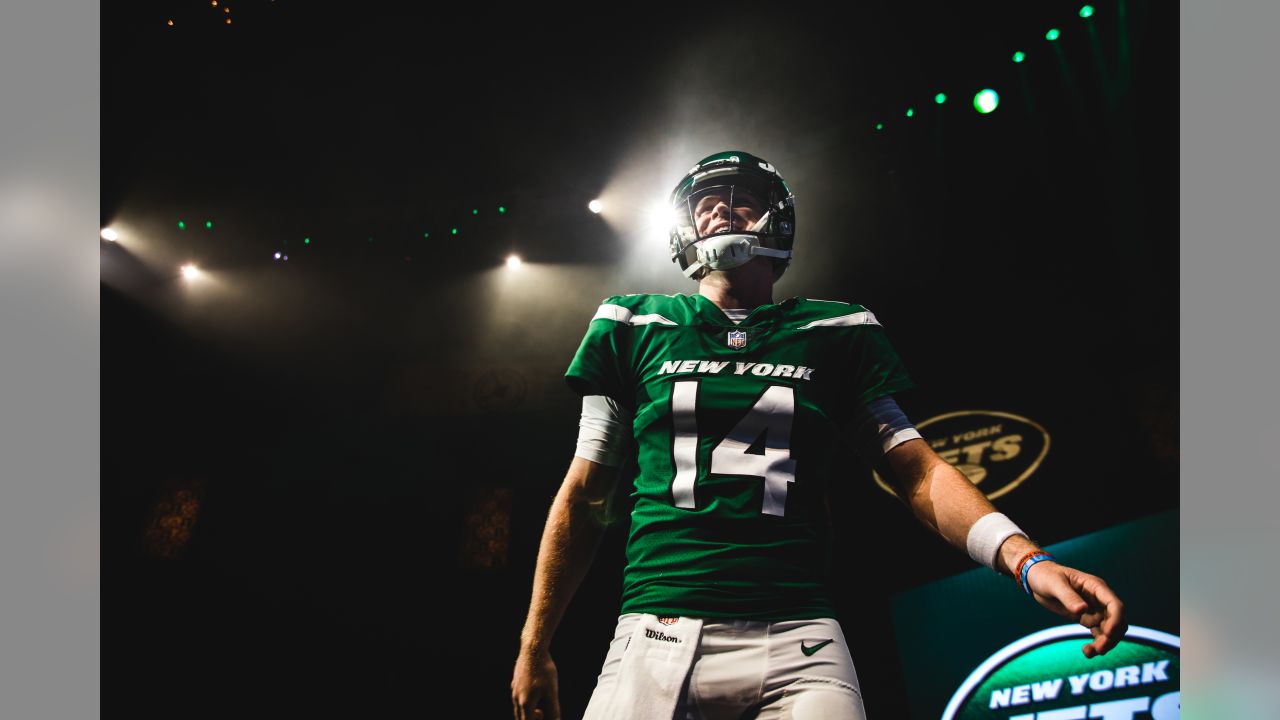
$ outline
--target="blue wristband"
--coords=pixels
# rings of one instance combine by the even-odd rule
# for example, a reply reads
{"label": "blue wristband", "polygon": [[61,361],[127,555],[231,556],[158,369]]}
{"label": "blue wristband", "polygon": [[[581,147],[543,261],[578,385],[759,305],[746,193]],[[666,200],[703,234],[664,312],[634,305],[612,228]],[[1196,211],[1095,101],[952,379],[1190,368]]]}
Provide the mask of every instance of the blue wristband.
{"label": "blue wristband", "polygon": [[1028,571],[1036,563],[1047,560],[1055,560],[1049,553],[1041,553],[1031,557],[1023,564],[1021,572],[1021,583],[1023,588],[1028,595],[1032,594],[1027,582]]}

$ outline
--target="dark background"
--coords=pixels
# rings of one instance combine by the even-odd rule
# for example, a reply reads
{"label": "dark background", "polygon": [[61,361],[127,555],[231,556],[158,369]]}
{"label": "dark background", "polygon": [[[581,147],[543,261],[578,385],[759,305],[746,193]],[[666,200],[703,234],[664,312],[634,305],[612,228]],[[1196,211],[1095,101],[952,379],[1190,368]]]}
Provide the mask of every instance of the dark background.
{"label": "dark background", "polygon": [[[968,408],[1017,412],[1045,426],[1054,442],[1041,469],[996,506],[1045,544],[1177,506],[1176,12],[1147,2],[1101,3],[1087,22],[1074,2],[992,5],[880,3],[823,11],[762,5],[562,11],[275,3],[142,3],[102,9],[102,220],[123,234],[102,247],[102,445],[105,704],[142,716],[275,712],[508,716],[510,679],[544,515],[572,454],[579,400],[559,380],[599,299],[615,293],[695,291],[666,260],[663,245],[639,247],[636,214],[593,216],[584,204],[611,186],[660,198],[698,157],[740,148],[771,160],[797,192],[797,258],[775,294],[850,300],[875,310],[920,387],[898,398],[912,419]],[[871,718],[905,717],[907,702],[889,616],[889,594],[973,567],[971,561],[924,530],[854,462],[842,496],[837,555],[848,569],[839,593],[842,622],[861,628],[853,653]],[[553,646],[566,718],[580,715],[616,620],[625,527],[612,529]],[[1001,108],[983,117],[969,103],[979,87],[999,89]],[[180,262],[198,261],[207,277],[188,285],[175,276]],[[499,266],[512,250],[529,261],[516,281]],[[1055,46],[1042,37],[1054,25],[1064,33]]]}

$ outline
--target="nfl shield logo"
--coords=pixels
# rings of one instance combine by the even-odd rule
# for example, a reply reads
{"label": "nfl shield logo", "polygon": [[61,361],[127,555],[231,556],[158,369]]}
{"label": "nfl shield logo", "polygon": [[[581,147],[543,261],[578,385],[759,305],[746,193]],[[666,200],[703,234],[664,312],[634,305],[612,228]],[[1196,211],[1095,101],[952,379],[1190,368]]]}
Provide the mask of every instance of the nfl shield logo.
{"label": "nfl shield logo", "polygon": [[727,341],[729,347],[735,349],[740,349],[745,347],[747,343],[747,332],[739,330],[735,330],[733,331],[729,331]]}
{"label": "nfl shield logo", "polygon": [[662,624],[670,626],[675,624],[679,621],[679,617],[659,617],[658,621]]}

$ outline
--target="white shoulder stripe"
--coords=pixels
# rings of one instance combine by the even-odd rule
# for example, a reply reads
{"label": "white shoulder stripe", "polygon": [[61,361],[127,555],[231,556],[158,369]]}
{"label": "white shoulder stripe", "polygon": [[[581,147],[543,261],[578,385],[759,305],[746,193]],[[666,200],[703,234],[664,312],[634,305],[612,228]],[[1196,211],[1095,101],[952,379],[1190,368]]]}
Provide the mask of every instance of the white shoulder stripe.
{"label": "white shoulder stripe", "polygon": [[613,304],[601,304],[592,320],[605,319],[634,326],[654,323],[675,326],[675,322],[658,314],[635,315],[627,309],[621,306]]}
{"label": "white shoulder stripe", "polygon": [[814,327],[835,326],[880,325],[872,312],[868,311],[860,312],[821,320],[817,320],[800,327],[799,329],[809,329]]}

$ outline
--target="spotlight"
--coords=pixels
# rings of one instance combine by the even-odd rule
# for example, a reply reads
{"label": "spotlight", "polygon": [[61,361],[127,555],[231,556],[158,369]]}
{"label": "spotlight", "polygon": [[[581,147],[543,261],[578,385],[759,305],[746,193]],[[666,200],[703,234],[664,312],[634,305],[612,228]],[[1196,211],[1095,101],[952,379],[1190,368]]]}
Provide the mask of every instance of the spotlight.
{"label": "spotlight", "polygon": [[1091,17],[1094,13],[1094,7],[1086,4],[1079,9],[1079,16],[1082,18],[1087,18]]}
{"label": "spotlight", "polygon": [[603,203],[598,199],[594,199],[589,202],[588,207],[590,211],[597,214],[601,212],[603,208]]}
{"label": "spotlight", "polygon": [[988,114],[995,110],[999,104],[999,97],[997,92],[992,89],[988,88],[980,91],[975,95],[973,102],[975,110],[982,114]]}
{"label": "spotlight", "polygon": [[200,276],[200,270],[193,264],[188,264],[181,267],[182,276],[189,281],[194,280]]}
{"label": "spotlight", "polygon": [[940,92],[935,95],[934,99],[936,104],[942,104],[946,102],[947,98],[946,94]]}
{"label": "spotlight", "polygon": [[1057,28],[1052,28],[1046,32],[1045,36],[1046,40],[1051,41],[1055,41],[1059,39],[1060,35],[1060,30]]}
{"label": "spotlight", "polygon": [[655,238],[665,238],[676,221],[676,210],[664,200],[657,200],[651,205],[646,213],[646,230],[647,236]]}
{"label": "spotlight", "polygon": [[1021,63],[1025,60],[1026,56],[1022,51],[1016,51],[1011,58],[1014,63]]}
{"label": "spotlight", "polygon": [[108,227],[101,230],[100,235],[102,239],[113,242],[118,241],[118,233],[114,230]]}
{"label": "spotlight", "polygon": [[282,258],[282,253],[277,251],[274,255],[274,259],[279,260]]}
{"label": "spotlight", "polygon": [[510,270],[518,269],[522,263],[521,259],[516,254],[511,254],[506,259],[506,267]]}

